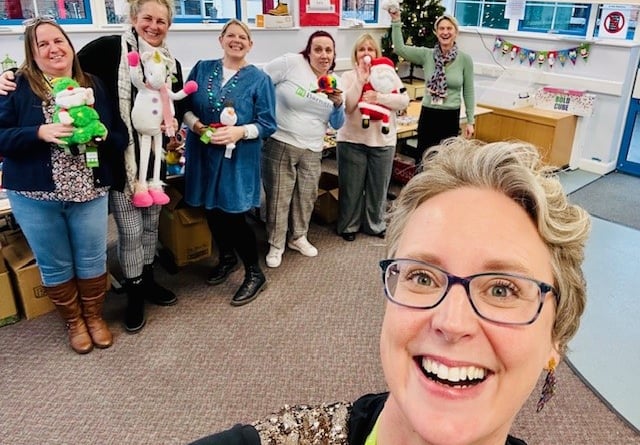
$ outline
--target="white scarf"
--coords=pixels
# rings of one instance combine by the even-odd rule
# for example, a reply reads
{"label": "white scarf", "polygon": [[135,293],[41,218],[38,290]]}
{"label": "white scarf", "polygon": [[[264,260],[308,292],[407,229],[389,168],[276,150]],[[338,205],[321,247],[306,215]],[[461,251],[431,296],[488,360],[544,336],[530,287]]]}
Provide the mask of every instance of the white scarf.
{"label": "white scarf", "polygon": [[[121,38],[121,57],[118,72],[118,93],[120,114],[128,130],[129,140],[127,148],[125,152],[125,166],[127,179],[127,183],[124,192],[128,197],[132,194],[137,180],[138,172],[135,139],[137,135],[131,124],[132,92],[132,86],[127,55],[130,51],[144,52],[153,48],[148,43],[138,37],[133,28],[123,34]],[[173,75],[177,74],[177,66],[175,60],[171,55],[164,42],[160,47],[154,48],[161,52],[169,61],[169,69]]]}

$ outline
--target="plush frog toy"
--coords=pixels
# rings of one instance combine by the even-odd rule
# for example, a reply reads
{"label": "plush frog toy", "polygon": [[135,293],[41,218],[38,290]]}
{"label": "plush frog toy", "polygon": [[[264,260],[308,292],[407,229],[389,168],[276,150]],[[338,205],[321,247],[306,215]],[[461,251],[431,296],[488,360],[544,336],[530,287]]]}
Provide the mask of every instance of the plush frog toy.
{"label": "plush frog toy", "polygon": [[57,123],[73,124],[74,128],[72,136],[59,138],[67,143],[63,148],[66,152],[76,155],[85,152],[88,144],[100,141],[107,137],[107,129],[101,121],[97,112],[93,107],[95,100],[92,88],[81,87],[75,80],[69,77],[61,77],[53,80],[53,94],[55,102],[55,108],[52,122]]}

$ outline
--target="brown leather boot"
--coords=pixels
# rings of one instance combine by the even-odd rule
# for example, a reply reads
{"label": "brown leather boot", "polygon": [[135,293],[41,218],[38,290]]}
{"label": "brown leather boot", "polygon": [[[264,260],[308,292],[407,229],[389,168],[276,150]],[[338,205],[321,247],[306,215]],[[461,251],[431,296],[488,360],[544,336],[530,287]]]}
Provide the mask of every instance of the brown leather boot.
{"label": "brown leather boot", "polygon": [[48,296],[52,301],[65,322],[67,327],[70,345],[73,350],[80,354],[84,354],[90,352],[93,348],[93,344],[91,338],[88,333],[86,324],[82,316],[82,311],[75,279],[56,286],[46,286],[45,288]]}
{"label": "brown leather boot", "polygon": [[95,346],[99,348],[107,348],[111,346],[113,342],[113,336],[104,320],[102,318],[102,310],[103,304],[106,294],[106,288],[108,275],[106,273],[95,278],[87,279],[78,279],[77,281],[82,303],[82,312],[91,337]]}

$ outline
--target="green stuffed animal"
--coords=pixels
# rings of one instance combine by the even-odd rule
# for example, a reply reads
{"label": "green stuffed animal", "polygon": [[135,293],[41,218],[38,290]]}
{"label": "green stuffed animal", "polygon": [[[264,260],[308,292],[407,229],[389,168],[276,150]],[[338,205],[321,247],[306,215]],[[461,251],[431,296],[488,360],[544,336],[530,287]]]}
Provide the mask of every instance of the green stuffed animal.
{"label": "green stuffed animal", "polygon": [[107,135],[107,129],[101,121],[97,112],[93,107],[95,100],[92,88],[81,87],[75,80],[69,77],[60,77],[52,80],[55,105],[53,117],[53,123],[73,124],[74,128],[72,135],[59,138],[66,143],[63,147],[67,153],[77,155],[86,151],[86,146],[105,139]]}

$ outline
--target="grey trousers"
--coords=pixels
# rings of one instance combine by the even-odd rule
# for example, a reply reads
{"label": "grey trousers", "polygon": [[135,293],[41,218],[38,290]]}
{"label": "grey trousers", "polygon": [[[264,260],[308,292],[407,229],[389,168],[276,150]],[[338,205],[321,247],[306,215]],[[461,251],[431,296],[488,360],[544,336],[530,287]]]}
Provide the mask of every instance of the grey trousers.
{"label": "grey trousers", "polygon": [[321,167],[322,153],[300,148],[269,138],[265,144],[262,160],[262,176],[266,199],[267,218],[266,225],[269,245],[282,249],[285,247],[288,231],[291,239],[296,239],[302,236],[306,236],[318,192],[318,184],[321,173]]}
{"label": "grey trousers", "polygon": [[142,275],[143,266],[153,264],[157,246],[159,217],[162,206],[156,204],[146,208],[139,208],[132,205],[131,199],[121,192],[110,190],[110,206],[117,228],[118,234],[117,249],[119,261],[124,277],[128,279],[136,278]]}
{"label": "grey trousers", "polygon": [[337,156],[339,183],[339,214],[337,224],[337,233],[354,233],[361,231],[373,235],[380,233],[386,229],[386,223],[384,217],[386,209],[386,197],[391,176],[395,151],[395,147],[370,147],[366,145],[346,142],[338,142],[337,147]]}

